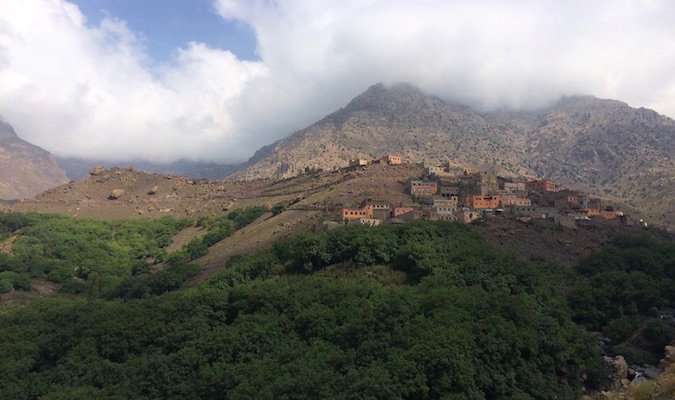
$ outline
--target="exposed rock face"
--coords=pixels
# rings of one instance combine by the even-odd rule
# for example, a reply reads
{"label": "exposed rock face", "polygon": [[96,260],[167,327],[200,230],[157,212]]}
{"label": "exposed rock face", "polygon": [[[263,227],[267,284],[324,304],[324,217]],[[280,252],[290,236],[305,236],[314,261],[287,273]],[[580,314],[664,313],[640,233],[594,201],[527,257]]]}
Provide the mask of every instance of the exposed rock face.
{"label": "exposed rock face", "polygon": [[617,390],[628,387],[630,383],[628,379],[628,366],[623,356],[618,355],[620,356],[612,357],[605,356],[605,362],[609,365],[611,372],[610,381],[612,382],[610,389],[613,390]]}
{"label": "exposed rock face", "polygon": [[68,182],[65,172],[58,166],[54,158],[50,153],[19,138],[10,124],[6,122],[0,116],[0,199],[15,199],[30,198],[48,189]]}
{"label": "exposed rock face", "polygon": [[665,347],[665,353],[664,357],[660,362],[661,367],[665,370],[675,363],[675,346],[671,345],[669,345]]}
{"label": "exposed rock face", "polygon": [[502,111],[480,115],[467,107],[448,103],[405,84],[387,87],[378,83],[356,98],[346,106],[307,128],[259,150],[245,165],[244,169],[232,175],[232,179],[285,178],[297,175],[307,168],[330,170],[348,165],[349,160],[355,158],[375,159],[387,154],[397,154],[414,162],[446,160],[506,174],[535,177],[549,177],[566,185],[626,202],[644,211],[651,217],[671,224],[675,224],[675,121],[646,109],[634,109],[619,101],[603,100],[588,96],[564,98],[554,105],[543,110],[519,113]]}

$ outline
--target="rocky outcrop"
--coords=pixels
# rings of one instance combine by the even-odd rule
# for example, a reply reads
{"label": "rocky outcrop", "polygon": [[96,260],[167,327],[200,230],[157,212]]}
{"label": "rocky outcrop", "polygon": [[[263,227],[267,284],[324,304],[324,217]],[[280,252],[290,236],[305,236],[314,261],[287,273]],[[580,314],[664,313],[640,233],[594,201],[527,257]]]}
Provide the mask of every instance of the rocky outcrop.
{"label": "rocky outcrop", "polygon": [[88,172],[90,176],[97,176],[102,174],[104,170],[103,166],[100,165],[92,167]]}
{"label": "rocky outcrop", "polygon": [[114,200],[118,199],[124,195],[125,191],[122,189],[113,189],[108,197],[108,199],[113,200]]}

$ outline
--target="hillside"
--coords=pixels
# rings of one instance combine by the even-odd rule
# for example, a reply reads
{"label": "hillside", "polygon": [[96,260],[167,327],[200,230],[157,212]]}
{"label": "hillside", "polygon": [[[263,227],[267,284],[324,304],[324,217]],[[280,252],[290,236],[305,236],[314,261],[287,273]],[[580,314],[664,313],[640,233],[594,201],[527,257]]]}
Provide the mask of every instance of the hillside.
{"label": "hillside", "polygon": [[[215,180],[222,179],[233,172],[238,167],[235,165],[221,164],[210,162],[200,162],[181,159],[170,163],[159,163],[155,162],[138,160],[125,162],[121,164],[125,166],[131,166],[137,170],[153,173],[182,176],[193,178],[211,179]],[[59,166],[64,169],[69,179],[74,180],[79,180],[88,176],[88,171],[92,165],[101,165],[107,168],[110,168],[121,165],[118,163],[109,161],[71,157],[57,157],[56,160]]]}
{"label": "hillside", "polygon": [[436,97],[430,96],[407,84],[400,84],[388,87],[378,83],[352,100],[348,105],[306,128],[259,150],[231,179],[284,178],[295,176],[308,168],[331,170],[346,166],[351,158],[373,159],[385,154],[398,154],[409,160],[435,162],[446,161],[488,169],[501,174],[553,178],[566,186],[627,203],[642,210],[650,217],[670,224],[675,223],[675,121],[650,110],[632,108],[618,101],[598,99],[590,96],[565,98],[549,108],[530,112],[515,112],[501,111],[480,115],[465,106],[448,103]]}
{"label": "hillside", "polygon": [[50,153],[19,138],[11,125],[0,117],[0,199],[6,200],[28,198],[55,186],[68,182],[65,172],[58,166],[54,158]]}

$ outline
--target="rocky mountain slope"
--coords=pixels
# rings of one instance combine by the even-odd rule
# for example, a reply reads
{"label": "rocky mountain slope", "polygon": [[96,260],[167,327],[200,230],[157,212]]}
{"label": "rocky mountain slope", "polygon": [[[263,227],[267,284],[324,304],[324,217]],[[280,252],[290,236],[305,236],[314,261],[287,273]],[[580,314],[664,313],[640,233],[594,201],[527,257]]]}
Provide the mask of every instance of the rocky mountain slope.
{"label": "rocky mountain slope", "polygon": [[446,161],[493,170],[497,173],[533,177],[549,177],[570,188],[576,188],[627,203],[642,210],[652,218],[670,224],[675,223],[675,122],[650,110],[632,108],[622,102],[585,96],[565,98],[549,108],[530,112],[515,112],[501,111],[480,115],[467,107],[446,102],[436,97],[430,96],[407,84],[400,84],[389,87],[377,83],[344,107],[314,124],[258,151],[241,170],[232,175],[230,179],[284,178],[296,175],[307,168],[335,169],[347,165],[349,159],[358,157],[372,159],[388,154],[398,154],[413,162],[433,162]]}
{"label": "rocky mountain slope", "polygon": [[29,198],[52,187],[68,182],[65,172],[58,166],[54,158],[50,153],[19,138],[10,124],[6,122],[0,116],[0,199],[16,199]]}
{"label": "rocky mountain slope", "polygon": [[308,167],[329,170],[346,166],[351,158],[375,159],[385,154],[399,154],[408,160],[423,161],[440,161],[449,160],[462,164],[468,164],[521,174],[531,172],[521,166],[508,140],[494,136],[494,129],[481,117],[465,106],[449,104],[438,98],[426,95],[408,84],[400,84],[390,88],[378,83],[351,101],[346,107],[331,114],[311,126],[260,150],[249,161],[244,169],[232,175],[231,179],[251,179],[263,177],[285,178],[296,175]]}

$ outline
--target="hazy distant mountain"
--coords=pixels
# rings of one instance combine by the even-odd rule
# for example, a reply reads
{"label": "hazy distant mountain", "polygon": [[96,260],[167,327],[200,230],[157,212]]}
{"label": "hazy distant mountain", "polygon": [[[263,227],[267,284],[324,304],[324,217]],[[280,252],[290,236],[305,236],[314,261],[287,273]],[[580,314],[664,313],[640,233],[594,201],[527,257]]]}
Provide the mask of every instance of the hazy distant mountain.
{"label": "hazy distant mountain", "polygon": [[185,160],[180,160],[170,163],[155,163],[146,161],[112,162],[91,159],[75,158],[74,157],[66,158],[57,157],[57,161],[60,167],[64,169],[68,177],[73,180],[77,180],[87,177],[89,169],[94,166],[100,165],[106,168],[119,167],[126,167],[130,166],[137,170],[148,172],[152,172],[170,175],[217,180],[221,179],[235,171],[238,165],[232,165],[202,162],[196,162]]}
{"label": "hazy distant mountain", "polygon": [[48,152],[19,138],[11,125],[0,117],[0,199],[16,199],[29,198],[52,187],[68,182],[66,174],[57,164],[54,157]]}
{"label": "hazy distant mountain", "polygon": [[615,196],[646,211],[654,217],[671,223],[675,222],[675,121],[650,110],[632,108],[618,101],[598,99],[590,96],[565,98],[547,109],[530,112],[514,112],[502,111],[480,115],[467,107],[446,102],[436,97],[426,95],[408,84],[400,84],[388,87],[378,83],[352,100],[348,105],[306,128],[259,150],[238,172],[232,175],[232,179],[283,178],[295,175],[307,167],[330,169],[346,166],[349,159],[358,157],[372,159],[388,154],[398,154],[413,162],[449,160],[456,163],[491,169],[499,173],[551,178],[598,194]]}

